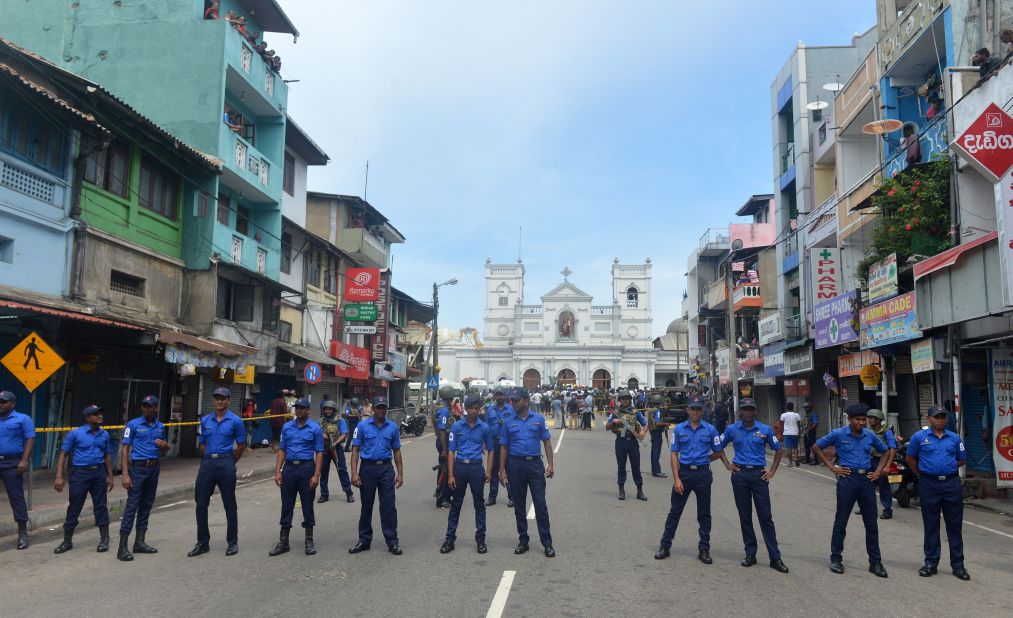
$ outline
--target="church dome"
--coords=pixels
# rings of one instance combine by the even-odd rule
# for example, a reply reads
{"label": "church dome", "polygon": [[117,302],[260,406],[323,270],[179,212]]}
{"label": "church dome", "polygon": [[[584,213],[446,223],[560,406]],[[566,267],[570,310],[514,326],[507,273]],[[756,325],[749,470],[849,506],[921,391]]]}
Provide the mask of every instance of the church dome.
{"label": "church dome", "polygon": [[683,318],[677,318],[670,323],[667,328],[666,333],[671,334],[686,332],[686,327]]}

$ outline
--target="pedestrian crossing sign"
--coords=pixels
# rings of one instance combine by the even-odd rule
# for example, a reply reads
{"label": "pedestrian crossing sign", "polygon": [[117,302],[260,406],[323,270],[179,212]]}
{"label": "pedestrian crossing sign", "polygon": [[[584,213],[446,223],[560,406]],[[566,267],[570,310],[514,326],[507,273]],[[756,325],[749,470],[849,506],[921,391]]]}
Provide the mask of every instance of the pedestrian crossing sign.
{"label": "pedestrian crossing sign", "polygon": [[36,333],[32,332],[22,341],[5,355],[0,361],[24,386],[30,392],[34,392],[38,386],[44,382],[63,366],[65,362],[59,354],[54,350]]}
{"label": "pedestrian crossing sign", "polygon": [[432,375],[427,378],[426,385],[428,389],[434,390],[438,389],[439,385],[439,379],[437,375]]}

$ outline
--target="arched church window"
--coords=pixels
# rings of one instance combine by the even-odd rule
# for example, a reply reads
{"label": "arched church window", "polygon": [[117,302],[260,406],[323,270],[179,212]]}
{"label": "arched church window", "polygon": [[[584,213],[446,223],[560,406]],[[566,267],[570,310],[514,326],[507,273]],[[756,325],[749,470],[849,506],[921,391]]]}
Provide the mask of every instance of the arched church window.
{"label": "arched church window", "polygon": [[575,341],[575,318],[573,313],[567,310],[560,312],[558,326],[558,339],[562,341]]}
{"label": "arched church window", "polygon": [[639,303],[639,293],[636,287],[631,286],[627,289],[627,293],[626,306],[630,308],[634,308],[638,307]]}

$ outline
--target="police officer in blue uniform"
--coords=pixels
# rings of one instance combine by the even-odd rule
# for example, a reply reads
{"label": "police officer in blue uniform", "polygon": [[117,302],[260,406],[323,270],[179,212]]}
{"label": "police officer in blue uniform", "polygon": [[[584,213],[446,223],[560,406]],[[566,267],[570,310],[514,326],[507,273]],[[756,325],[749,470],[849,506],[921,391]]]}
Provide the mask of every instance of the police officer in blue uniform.
{"label": "police officer in blue uniform", "polygon": [[[359,538],[357,544],[347,550],[351,555],[369,550],[373,539],[372,516],[374,501],[379,493],[381,528],[390,553],[394,555],[402,555],[397,534],[397,515],[394,492],[403,485],[403,467],[398,425],[386,417],[388,402],[386,397],[378,396],[372,399],[372,418],[359,423],[353,433],[351,462],[352,484],[360,489],[361,509],[359,523]],[[396,476],[391,465],[392,459],[396,470]]]}
{"label": "police officer in blue uniform", "polygon": [[[643,491],[643,480],[640,468],[640,458],[639,443],[647,433],[647,419],[643,412],[632,407],[632,396],[628,390],[623,389],[618,393],[619,407],[609,414],[605,429],[615,434],[614,448],[617,466],[618,500],[626,500],[625,489],[626,475],[626,460],[629,459],[632,476],[637,489],[637,499],[646,502],[647,498]],[[623,428],[623,419],[631,427],[632,431]]]}
{"label": "police officer in blue uniform", "polygon": [[23,485],[23,474],[28,470],[35,441],[35,427],[30,417],[15,410],[16,397],[11,391],[0,391],[0,478],[3,482],[18,530],[17,550],[23,550],[29,548],[29,542],[27,530],[28,514]]}
{"label": "police officer in blue uniform", "polygon": [[[739,421],[727,427],[722,436],[721,445],[722,451],[721,458],[727,469],[732,473],[731,482],[746,554],[740,565],[747,568],[756,564],[757,541],[752,520],[752,512],[754,503],[769,558],[771,568],[783,573],[789,572],[781,557],[772,516],[769,492],[769,483],[776,473],[784,452],[772,428],[756,420],[757,404],[752,398],[742,398],[739,403]],[[768,446],[775,452],[773,463],[767,471],[765,453]],[[730,442],[734,447],[734,457],[730,465],[723,451]]]}
{"label": "police officer in blue uniform", "polygon": [[[529,550],[529,541],[526,512],[527,493],[530,489],[539,535],[546,557],[555,557],[556,553],[552,544],[549,517],[545,496],[546,480],[554,475],[553,458],[549,432],[544,417],[540,414],[529,410],[529,394],[526,388],[518,387],[511,391],[510,398],[515,414],[504,423],[500,432],[501,458],[504,463],[499,470],[499,480],[505,486],[509,478],[510,486],[510,496],[513,502],[519,542],[513,553],[522,554]],[[543,446],[546,459],[544,467],[539,452],[539,442]]]}
{"label": "police officer in blue uniform", "polygon": [[294,403],[295,419],[287,421],[282,427],[275,469],[275,481],[280,490],[281,502],[280,534],[278,544],[269,552],[269,556],[276,556],[290,551],[289,538],[296,498],[299,498],[302,508],[306,555],[317,554],[312,533],[315,525],[314,507],[314,494],[320,479],[324,448],[323,430],[320,425],[309,418],[312,403],[306,398],[300,398]]}
{"label": "police officer in blue uniform", "polygon": [[959,467],[965,465],[966,453],[964,445],[959,435],[947,429],[947,410],[940,406],[930,406],[928,413],[930,427],[913,434],[905,457],[909,466],[918,475],[920,507],[924,531],[924,548],[925,562],[918,574],[924,578],[936,574],[941,555],[940,530],[940,513],[944,519],[949,547],[952,572],[957,578],[966,581],[971,579],[964,565],[962,530],[963,502],[962,489],[958,473]]}
{"label": "police officer in blue uniform", "polygon": [[144,554],[157,553],[157,549],[147,544],[145,539],[150,513],[156,497],[160,468],[160,459],[169,449],[164,426],[158,419],[159,401],[155,395],[148,395],[141,400],[142,416],[128,421],[122,435],[120,460],[122,468],[121,484],[128,493],[120,528],[120,540],[117,556],[120,561],[130,561],[134,558],[128,547],[128,540],[136,517],[137,525],[133,553]]}
{"label": "police officer in blue uniform", "polygon": [[449,477],[447,460],[448,456],[448,438],[449,430],[453,422],[450,409],[450,396],[441,393],[441,407],[437,410],[434,426],[435,446],[438,453],[437,472],[437,484],[434,494],[437,508],[449,508],[451,504],[451,491],[448,481]]}
{"label": "police officer in blue uniform", "polygon": [[69,502],[64,525],[64,540],[53,552],[61,554],[73,548],[72,538],[87,496],[91,494],[95,521],[100,531],[100,542],[95,551],[106,552],[109,548],[109,516],[106,493],[113,489],[113,477],[109,433],[101,428],[103,407],[93,404],[84,408],[83,413],[85,424],[69,432],[62,444],[56,467],[54,487],[58,493],[64,489],[63,469],[69,455],[73,459],[69,482]]}
{"label": "police officer in blue uniform", "polygon": [[236,464],[244,452],[246,440],[246,429],[241,419],[229,409],[231,394],[229,388],[219,387],[213,391],[214,412],[200,418],[198,432],[199,451],[202,459],[195,483],[196,516],[197,524],[197,543],[187,556],[194,557],[209,552],[210,533],[208,522],[208,509],[213,491],[217,487],[220,493],[227,520],[227,545],[226,556],[232,556],[238,553],[238,518],[236,498]]}
{"label": "police officer in blue uniform", "polygon": [[[502,387],[496,387],[493,394],[495,400],[486,408],[484,420],[493,432],[494,436],[494,444],[491,456],[494,474],[502,467],[499,433],[505,421],[512,417],[515,413],[513,407],[506,400],[506,390]],[[489,494],[485,506],[491,506],[496,504],[499,488],[498,483],[493,479],[490,483]],[[508,509],[514,506],[513,501],[510,497],[510,486],[509,481],[505,487],[508,498]]]}
{"label": "police officer in blue uniform", "polygon": [[689,419],[675,426],[671,446],[671,465],[675,481],[671,497],[671,505],[659,547],[654,557],[659,560],[670,557],[671,545],[690,492],[696,493],[697,501],[697,516],[699,527],[698,559],[705,564],[713,564],[709,553],[711,524],[711,490],[713,478],[709,462],[721,457],[721,437],[713,425],[702,420],[705,404],[702,398],[694,397],[687,403]]}
{"label": "police officer in blue uniform", "polygon": [[324,400],[321,404],[321,419],[319,423],[324,434],[325,447],[320,479],[320,487],[321,493],[318,503],[328,502],[329,498],[329,471],[333,460],[338,473],[339,481],[349,503],[354,502],[354,496],[344,454],[349,435],[347,420],[337,415],[337,403],[331,400]]}
{"label": "police officer in blue uniform", "polygon": [[[866,545],[870,563],[869,571],[880,578],[889,577],[882,563],[879,544],[876,499],[876,483],[888,462],[885,454],[888,450],[888,446],[866,427],[868,406],[861,403],[855,403],[847,406],[845,411],[849,420],[849,425],[834,430],[817,440],[813,451],[837,477],[837,504],[831,544],[831,572],[843,575],[842,553],[847,524],[852,510],[857,501],[866,531]],[[835,447],[839,464],[834,464],[825,451],[830,446]],[[874,451],[884,454],[875,466],[872,457]]]}
{"label": "police officer in blue uniform", "polygon": [[440,549],[443,554],[453,551],[456,539],[456,531],[466,491],[470,488],[475,511],[477,553],[482,554],[487,553],[486,538],[486,507],[483,501],[484,485],[490,482],[494,458],[488,456],[493,448],[493,432],[485,422],[479,419],[479,413],[483,407],[480,395],[474,394],[466,397],[464,404],[466,417],[454,423],[449,434],[448,482],[452,491],[452,504],[448,518],[446,539]]}

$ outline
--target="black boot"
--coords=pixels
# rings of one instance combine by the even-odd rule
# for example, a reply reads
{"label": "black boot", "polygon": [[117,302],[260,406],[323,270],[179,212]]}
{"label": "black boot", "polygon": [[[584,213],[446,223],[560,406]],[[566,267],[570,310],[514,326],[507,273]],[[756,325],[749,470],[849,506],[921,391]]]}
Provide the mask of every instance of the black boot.
{"label": "black boot", "polygon": [[17,521],[18,529],[18,535],[17,550],[23,550],[29,548],[29,541],[27,531],[27,521]]}
{"label": "black boot", "polygon": [[135,540],[133,544],[133,553],[152,554],[159,552],[156,548],[150,546],[145,542],[146,530],[137,530]]}
{"label": "black boot", "polygon": [[54,549],[54,553],[59,554],[65,553],[73,548],[73,544],[72,539],[74,532],[73,530],[65,530],[64,535],[64,539],[58,547]]}
{"label": "black boot", "polygon": [[647,498],[642,489],[642,487],[638,487],[637,489],[637,493],[636,498],[639,500],[643,501],[647,501]]}
{"label": "black boot", "polygon": [[280,531],[279,541],[273,549],[269,551],[269,556],[276,556],[287,552],[290,550],[289,539],[289,535],[290,529],[282,527]]}
{"label": "black boot", "polygon": [[305,555],[314,555],[317,553],[313,537],[313,527],[309,526],[305,528]]}
{"label": "black boot", "polygon": [[121,561],[133,561],[133,556],[128,549],[129,534],[120,534],[120,540],[117,555],[117,559]]}
{"label": "black boot", "polygon": [[100,534],[100,542],[96,549],[96,551],[100,553],[107,552],[109,548],[110,539],[109,536],[109,525],[99,526]]}

